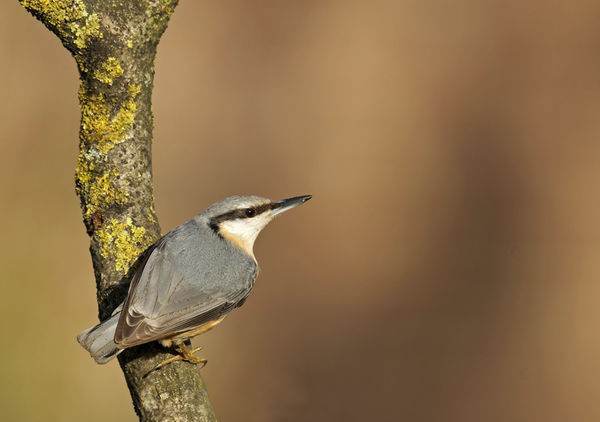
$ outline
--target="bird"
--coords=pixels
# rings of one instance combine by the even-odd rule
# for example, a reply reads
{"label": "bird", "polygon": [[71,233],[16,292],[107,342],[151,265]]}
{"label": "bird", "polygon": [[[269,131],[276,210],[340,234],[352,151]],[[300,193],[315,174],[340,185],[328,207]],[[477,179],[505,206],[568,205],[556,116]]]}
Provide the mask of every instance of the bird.
{"label": "bird", "polygon": [[139,264],[133,272],[127,295],[123,302],[116,308],[108,319],[84,331],[77,336],[77,340],[90,354],[98,364],[105,364],[126,349],[146,343],[158,341],[163,347],[175,350],[174,356],[158,364],[155,369],[175,361],[181,360],[204,366],[207,361],[194,354],[201,348],[190,349],[190,339],[206,332],[221,322],[229,313],[243,304],[253,288],[259,269],[253,249],[256,238],[263,228],[277,216],[308,201],[313,196],[305,195],[274,201],[258,196],[242,196],[236,195],[213,204],[205,210],[161,237],[139,260]]}

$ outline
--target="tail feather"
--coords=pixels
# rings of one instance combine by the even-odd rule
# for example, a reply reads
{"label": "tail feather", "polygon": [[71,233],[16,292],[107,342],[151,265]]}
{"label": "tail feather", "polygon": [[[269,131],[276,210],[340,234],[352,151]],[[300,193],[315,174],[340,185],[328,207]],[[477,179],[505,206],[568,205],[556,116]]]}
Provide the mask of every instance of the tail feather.
{"label": "tail feather", "polygon": [[87,350],[97,363],[104,364],[109,361],[123,350],[118,348],[114,340],[115,331],[120,316],[120,312],[116,312],[107,320],[99,324],[84,331],[77,336],[77,340],[81,346]]}

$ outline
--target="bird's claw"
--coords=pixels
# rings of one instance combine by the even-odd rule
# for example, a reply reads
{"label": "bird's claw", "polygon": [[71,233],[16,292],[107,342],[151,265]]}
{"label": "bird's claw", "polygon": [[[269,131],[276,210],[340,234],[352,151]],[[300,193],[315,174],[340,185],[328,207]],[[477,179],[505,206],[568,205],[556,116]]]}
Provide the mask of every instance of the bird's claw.
{"label": "bird's claw", "polygon": [[175,349],[178,354],[164,360],[157,365],[144,376],[145,377],[151,373],[171,363],[179,361],[183,361],[191,363],[197,365],[199,365],[199,369],[202,369],[208,363],[207,359],[196,356],[195,353],[203,349],[201,347],[197,347],[191,350],[186,347],[182,344],[175,346]]}

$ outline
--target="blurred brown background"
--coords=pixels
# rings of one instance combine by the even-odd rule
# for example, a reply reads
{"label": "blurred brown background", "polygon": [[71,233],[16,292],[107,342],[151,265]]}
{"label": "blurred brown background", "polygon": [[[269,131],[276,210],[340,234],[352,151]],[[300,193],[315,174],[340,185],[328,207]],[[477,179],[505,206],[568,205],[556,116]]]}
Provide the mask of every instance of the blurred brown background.
{"label": "blurred brown background", "polygon": [[[165,232],[213,202],[233,193],[254,193],[276,198],[312,192],[315,200],[271,225],[256,243],[262,272],[250,301],[216,330],[197,340],[210,362],[203,372],[221,421],[600,421],[600,341],[598,335],[600,278],[600,4],[590,1],[558,2],[302,1],[182,1],[159,48],[154,103],[156,122],[154,161],[157,209]],[[79,117],[76,95],[78,83],[74,62],[50,33],[12,1],[0,5],[0,218],[3,239],[0,245],[1,316],[0,403],[3,421],[135,421],[118,365],[97,366],[75,342],[75,334],[96,321],[95,292],[88,245],[73,184]]]}

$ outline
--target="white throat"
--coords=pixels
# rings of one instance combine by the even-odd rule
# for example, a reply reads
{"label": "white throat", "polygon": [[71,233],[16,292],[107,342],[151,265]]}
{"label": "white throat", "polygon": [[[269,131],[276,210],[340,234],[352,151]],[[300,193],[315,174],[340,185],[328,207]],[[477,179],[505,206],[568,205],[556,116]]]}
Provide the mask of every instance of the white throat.
{"label": "white throat", "polygon": [[269,213],[265,213],[252,218],[229,220],[221,222],[219,226],[219,233],[225,238],[241,249],[250,256],[254,258],[253,247],[256,239],[261,230],[268,224],[271,219]]}

